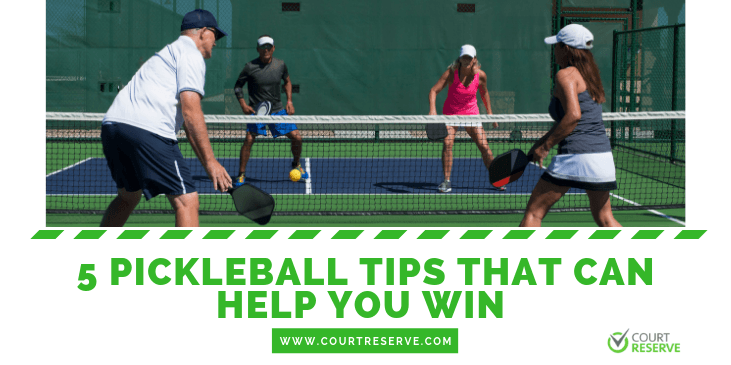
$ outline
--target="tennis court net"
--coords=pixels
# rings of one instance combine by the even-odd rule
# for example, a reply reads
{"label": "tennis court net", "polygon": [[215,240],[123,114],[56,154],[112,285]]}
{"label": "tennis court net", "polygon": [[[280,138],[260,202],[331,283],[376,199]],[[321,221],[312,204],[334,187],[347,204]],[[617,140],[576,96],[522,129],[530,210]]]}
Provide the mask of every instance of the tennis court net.
{"label": "tennis court net", "polygon": [[[464,129],[457,132],[453,149],[452,192],[440,193],[437,188],[444,179],[442,163],[442,141],[428,138],[426,126],[447,123],[475,123],[483,125],[494,157],[515,147],[526,151],[552,127],[554,121],[546,114],[524,114],[520,115],[440,116],[311,116],[265,117],[222,115],[206,115],[206,123],[216,158],[232,176],[239,173],[239,153],[247,133],[247,123],[296,123],[303,138],[301,164],[310,177],[293,183],[289,178],[292,159],[289,139],[260,136],[254,144],[246,170],[246,181],[272,194],[276,202],[275,215],[429,214],[494,213],[523,212],[534,187],[543,172],[539,166],[531,164],[520,180],[510,184],[502,191],[491,186],[479,150]],[[636,209],[685,207],[685,112],[604,113],[605,130],[612,143],[618,186],[612,193],[611,203],[614,209]],[[103,154],[100,135],[102,114],[48,112],[46,123],[46,208],[48,213],[102,213],[116,194],[116,186],[112,179]],[[216,192],[182,131],[178,137],[180,148],[191,170],[200,198],[200,211],[204,214],[236,214],[230,195]],[[572,188],[554,207],[554,211],[589,210],[589,201],[584,191]],[[136,212],[165,213],[172,211],[166,198],[157,197],[149,201],[142,200]],[[556,152],[555,147],[544,163],[546,167]],[[492,128],[492,122],[498,122],[498,128]]]}

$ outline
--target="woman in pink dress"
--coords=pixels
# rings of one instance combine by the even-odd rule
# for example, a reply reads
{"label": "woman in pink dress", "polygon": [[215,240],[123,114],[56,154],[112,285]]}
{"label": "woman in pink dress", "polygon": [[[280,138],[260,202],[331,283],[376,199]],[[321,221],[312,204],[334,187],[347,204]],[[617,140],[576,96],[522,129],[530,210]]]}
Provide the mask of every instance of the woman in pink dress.
{"label": "woman in pink dress", "polygon": [[[479,115],[476,96],[478,89],[488,115],[492,114],[490,100],[486,84],[486,73],[480,69],[480,64],[477,60],[475,48],[471,45],[463,45],[461,49],[460,56],[442,75],[435,85],[431,89],[429,96],[430,108],[429,115],[437,115],[436,106],[436,95],[448,86],[448,95],[443,107],[443,115]],[[487,169],[494,159],[486,138],[486,134],[480,122],[474,121],[445,122],[448,134],[443,143],[442,162],[444,174],[444,180],[439,186],[439,191],[443,193],[451,192],[451,173],[453,162],[453,145],[457,129],[462,126],[476,144],[481,153],[483,162]],[[497,128],[498,124],[494,122],[492,127]]]}

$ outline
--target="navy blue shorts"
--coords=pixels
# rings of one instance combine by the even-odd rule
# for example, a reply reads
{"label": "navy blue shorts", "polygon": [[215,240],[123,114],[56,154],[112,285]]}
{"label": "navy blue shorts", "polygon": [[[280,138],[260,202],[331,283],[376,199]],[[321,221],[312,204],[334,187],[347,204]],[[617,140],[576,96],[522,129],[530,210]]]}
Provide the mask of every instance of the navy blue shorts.
{"label": "navy blue shorts", "polygon": [[101,135],[104,153],[107,163],[118,189],[123,188],[130,192],[141,190],[148,201],[159,194],[171,195],[181,195],[196,192],[191,173],[181,153],[176,140],[166,138],[145,130],[124,123],[108,122],[102,125]]}

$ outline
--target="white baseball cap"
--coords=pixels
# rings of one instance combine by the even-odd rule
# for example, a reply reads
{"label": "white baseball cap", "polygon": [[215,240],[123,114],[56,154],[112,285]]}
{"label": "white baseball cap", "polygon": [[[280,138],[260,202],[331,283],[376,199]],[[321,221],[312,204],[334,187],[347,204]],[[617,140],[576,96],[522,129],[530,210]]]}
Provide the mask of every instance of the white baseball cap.
{"label": "white baseball cap", "polygon": [[466,44],[461,47],[460,56],[461,57],[465,55],[468,55],[473,58],[476,56],[476,49],[472,45]]}
{"label": "white baseball cap", "polygon": [[555,44],[561,42],[571,47],[578,49],[591,49],[593,46],[593,41],[594,39],[592,34],[588,29],[581,25],[577,24],[570,24],[560,30],[557,35],[545,38],[545,44]]}
{"label": "white baseball cap", "polygon": [[272,38],[268,37],[264,36],[266,37],[262,37],[257,40],[257,45],[260,46],[264,45],[265,44],[271,44],[273,47],[274,43],[274,42]]}

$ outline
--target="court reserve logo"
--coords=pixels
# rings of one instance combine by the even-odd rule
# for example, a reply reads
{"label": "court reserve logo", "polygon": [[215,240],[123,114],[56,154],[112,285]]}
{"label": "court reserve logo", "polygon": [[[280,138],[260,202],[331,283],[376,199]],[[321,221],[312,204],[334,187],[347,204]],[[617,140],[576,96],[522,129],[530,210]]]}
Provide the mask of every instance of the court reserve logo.
{"label": "court reserve logo", "polygon": [[[636,353],[667,353],[680,352],[680,343],[674,342],[670,342],[670,333],[651,332],[639,332],[628,335],[629,328],[624,333],[616,332],[612,333],[607,340],[607,344],[610,350],[615,353],[622,353],[631,348],[629,352]],[[630,341],[632,344],[630,347]]]}
{"label": "court reserve logo", "polygon": [[[610,350],[616,353],[622,353],[627,349],[629,344],[629,340],[626,336],[629,330],[628,328],[623,334],[620,332],[616,332],[611,335],[608,340],[608,346]],[[624,339],[624,345],[621,344]],[[614,337],[616,336],[622,336],[620,337]]]}

